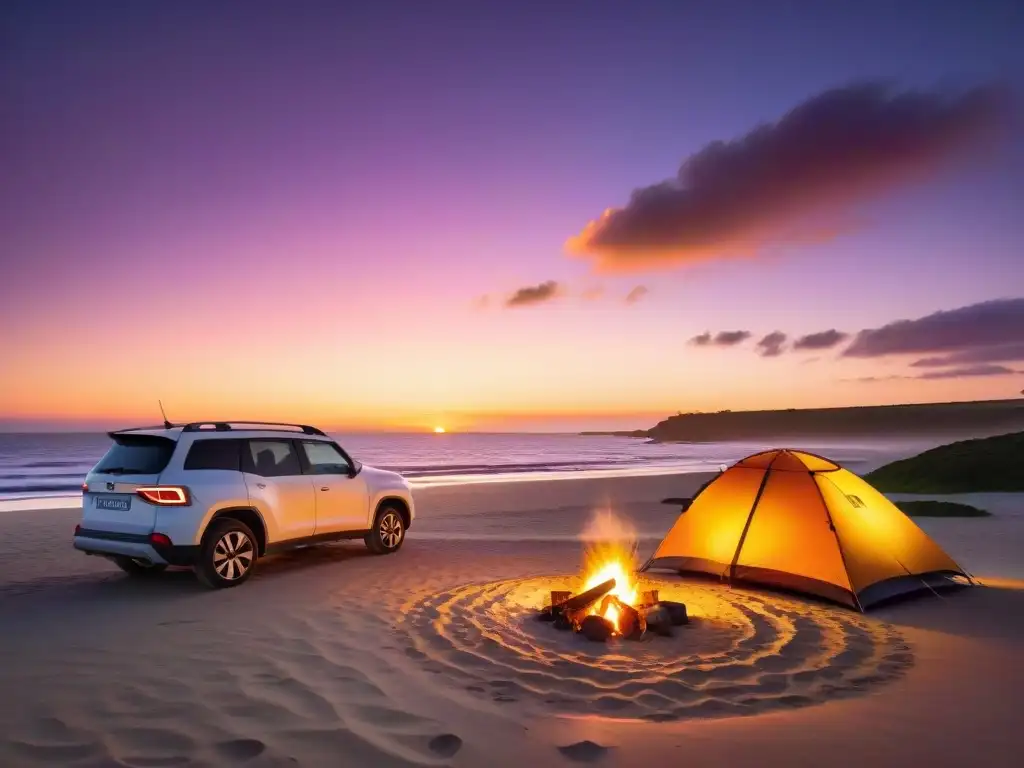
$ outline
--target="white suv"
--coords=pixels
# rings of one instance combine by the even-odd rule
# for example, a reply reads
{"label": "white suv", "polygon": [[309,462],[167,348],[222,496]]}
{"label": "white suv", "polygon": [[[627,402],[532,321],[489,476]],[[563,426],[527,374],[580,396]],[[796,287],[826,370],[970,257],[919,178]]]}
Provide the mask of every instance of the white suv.
{"label": "white suv", "polygon": [[166,422],[163,426],[128,429],[109,433],[114,443],[85,479],[82,522],[75,528],[74,547],[88,554],[108,557],[130,575],[148,575],[162,571],[169,565],[193,567],[200,581],[211,587],[234,587],[249,578],[259,557],[286,548],[361,537],[373,553],[384,554],[398,551],[415,514],[409,483],[399,474],[363,466],[320,430],[311,426],[252,422],[206,422],[175,425]]}

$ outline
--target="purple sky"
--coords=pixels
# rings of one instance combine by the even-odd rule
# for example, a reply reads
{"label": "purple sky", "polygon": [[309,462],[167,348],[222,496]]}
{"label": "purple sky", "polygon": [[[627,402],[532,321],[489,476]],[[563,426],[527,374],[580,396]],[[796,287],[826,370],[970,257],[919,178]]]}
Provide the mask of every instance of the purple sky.
{"label": "purple sky", "polygon": [[[126,418],[150,412],[157,396],[178,405],[179,415],[308,418],[319,423],[395,427],[639,426],[669,411],[1015,396],[1024,377],[1009,374],[903,379],[911,359],[830,357],[808,365],[805,352],[761,358],[748,349],[696,348],[685,341],[705,331],[749,330],[754,340],[776,329],[794,337],[836,329],[848,334],[993,299],[1024,297],[1024,146],[1019,135],[978,147],[970,162],[938,164],[929,178],[863,197],[828,225],[838,230],[820,243],[777,236],[756,256],[604,273],[564,246],[605,209],[626,206],[632,191],[673,177],[683,161],[714,140],[731,141],[826,90],[879,78],[901,89],[941,91],[999,82],[1016,95],[1024,91],[1024,5],[992,2],[662,3],[563,2],[530,4],[377,2],[358,10],[345,3],[109,2],[7,2],[0,11],[0,127],[4,169],[0,178],[0,421]],[[549,280],[558,285],[550,298],[505,309],[504,298]]]}

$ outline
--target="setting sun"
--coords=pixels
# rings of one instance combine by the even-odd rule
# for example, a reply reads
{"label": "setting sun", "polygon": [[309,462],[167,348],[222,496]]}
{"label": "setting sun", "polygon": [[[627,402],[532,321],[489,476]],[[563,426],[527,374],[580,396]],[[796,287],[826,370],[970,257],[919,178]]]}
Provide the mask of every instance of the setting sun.
{"label": "setting sun", "polygon": [[435,426],[433,431],[437,434],[442,434],[446,432],[445,428],[442,426]]}

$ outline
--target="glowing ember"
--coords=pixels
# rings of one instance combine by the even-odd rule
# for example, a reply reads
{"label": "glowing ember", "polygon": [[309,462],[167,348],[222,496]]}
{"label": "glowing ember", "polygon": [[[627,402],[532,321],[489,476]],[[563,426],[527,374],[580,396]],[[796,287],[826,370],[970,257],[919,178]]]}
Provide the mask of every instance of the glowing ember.
{"label": "glowing ember", "polygon": [[[615,579],[615,586],[609,593],[627,605],[635,605],[638,591],[634,574],[637,564],[635,560],[635,532],[621,519],[608,510],[604,510],[595,516],[582,536],[587,543],[584,557],[583,592],[611,579]],[[609,600],[602,615],[620,632],[620,609]],[[601,614],[601,602],[597,602],[587,613]]]}

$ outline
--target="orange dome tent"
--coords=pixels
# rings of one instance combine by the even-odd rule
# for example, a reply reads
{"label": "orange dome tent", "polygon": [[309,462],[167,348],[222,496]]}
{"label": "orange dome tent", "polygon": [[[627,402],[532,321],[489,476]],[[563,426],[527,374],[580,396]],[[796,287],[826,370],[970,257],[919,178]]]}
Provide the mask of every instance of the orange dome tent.
{"label": "orange dome tent", "polygon": [[828,459],[797,450],[776,449],[749,456],[725,470],[698,493],[641,570],[656,569],[708,573],[732,580],[747,581],[812,594],[864,610],[865,606],[900,594],[950,584],[953,576],[969,578],[965,571],[896,506],[864,480]]}

